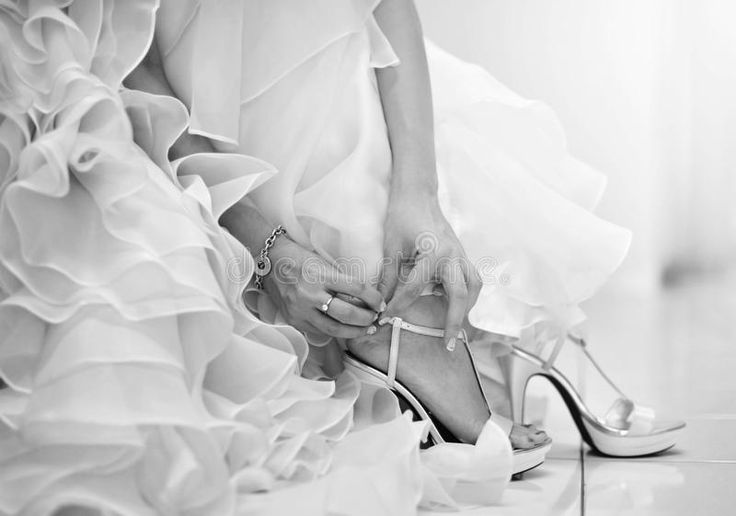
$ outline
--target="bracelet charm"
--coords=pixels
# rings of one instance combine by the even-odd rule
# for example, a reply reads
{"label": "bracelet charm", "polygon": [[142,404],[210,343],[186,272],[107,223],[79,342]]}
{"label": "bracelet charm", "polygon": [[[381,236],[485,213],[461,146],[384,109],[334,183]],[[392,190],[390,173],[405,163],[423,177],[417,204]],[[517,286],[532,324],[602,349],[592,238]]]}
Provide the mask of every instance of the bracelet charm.
{"label": "bracelet charm", "polygon": [[276,239],[279,235],[286,234],[286,231],[282,225],[278,225],[271,233],[264,243],[264,246],[256,260],[255,275],[255,287],[261,291],[263,288],[263,278],[272,271],[272,264],[268,254],[270,250],[273,246]]}
{"label": "bracelet charm", "polygon": [[261,277],[266,276],[271,270],[271,262],[269,256],[259,256],[256,262],[256,267],[255,274]]}

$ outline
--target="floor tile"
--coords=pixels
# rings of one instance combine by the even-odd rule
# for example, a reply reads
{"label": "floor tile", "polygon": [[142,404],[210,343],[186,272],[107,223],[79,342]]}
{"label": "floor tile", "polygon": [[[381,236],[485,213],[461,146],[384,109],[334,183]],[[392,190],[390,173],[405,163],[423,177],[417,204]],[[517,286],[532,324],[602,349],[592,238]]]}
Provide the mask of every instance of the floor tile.
{"label": "floor tile", "polygon": [[690,463],[639,463],[612,461],[590,462],[586,460],[584,468],[585,484],[584,514],[588,516],[639,515],[655,516],[660,515],[674,516],[683,515],[732,515],[736,506],[736,464]]}
{"label": "floor tile", "polygon": [[[523,480],[513,481],[504,493],[502,502],[496,506],[464,510],[458,513],[452,513],[460,516],[527,516],[531,515],[568,516],[577,516],[581,514],[581,468],[579,462],[568,460],[547,460],[542,466],[525,474]],[[421,516],[445,516],[449,513],[420,511]]]}

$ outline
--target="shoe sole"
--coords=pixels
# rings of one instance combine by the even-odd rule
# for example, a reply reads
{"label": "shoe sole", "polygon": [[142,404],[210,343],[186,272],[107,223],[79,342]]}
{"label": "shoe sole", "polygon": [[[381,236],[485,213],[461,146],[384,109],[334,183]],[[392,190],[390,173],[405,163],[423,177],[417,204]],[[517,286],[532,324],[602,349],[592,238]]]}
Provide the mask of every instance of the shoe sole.
{"label": "shoe sole", "polygon": [[[430,438],[436,443],[446,443],[431,415],[419,400],[406,388],[399,382],[395,382],[394,388],[389,388],[385,380],[387,376],[380,371],[360,361],[349,354],[345,356],[345,366],[360,380],[387,388],[393,392],[399,399],[403,399],[412,410],[412,414],[428,424]],[[550,440],[543,444],[527,449],[518,449],[513,451],[512,458],[512,476],[517,476],[541,465],[550,449],[552,444]]]}

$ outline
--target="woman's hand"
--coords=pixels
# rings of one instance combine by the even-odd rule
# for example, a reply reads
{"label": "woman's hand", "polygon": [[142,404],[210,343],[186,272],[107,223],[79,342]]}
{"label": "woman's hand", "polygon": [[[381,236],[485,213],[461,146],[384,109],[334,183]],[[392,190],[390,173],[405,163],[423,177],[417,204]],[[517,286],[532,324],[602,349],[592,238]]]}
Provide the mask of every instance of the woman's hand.
{"label": "woman's hand", "polygon": [[[264,279],[264,288],[286,319],[289,324],[304,332],[315,333],[341,338],[356,338],[376,331],[374,324],[378,314],[386,308],[383,298],[378,290],[339,270],[316,254],[285,237],[279,237],[270,251],[272,270]],[[323,312],[320,307],[333,295],[327,311]]]}
{"label": "woman's hand", "polygon": [[383,276],[379,288],[385,297],[390,300],[386,312],[387,316],[398,315],[415,301],[428,285],[441,283],[448,298],[448,310],[445,323],[445,344],[451,349],[467,313],[477,300],[482,284],[480,276],[468,259],[463,248],[454,231],[442,213],[435,195],[423,193],[404,193],[393,191],[385,223],[384,260]]}

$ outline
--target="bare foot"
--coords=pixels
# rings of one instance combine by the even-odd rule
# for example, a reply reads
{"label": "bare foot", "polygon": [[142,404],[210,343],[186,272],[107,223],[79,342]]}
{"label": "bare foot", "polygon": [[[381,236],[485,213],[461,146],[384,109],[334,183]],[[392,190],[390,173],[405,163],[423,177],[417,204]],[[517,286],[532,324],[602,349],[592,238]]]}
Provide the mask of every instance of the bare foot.
{"label": "bare foot", "polygon": [[[486,401],[478,384],[469,353],[464,345],[459,342],[454,352],[447,351],[441,338],[423,336],[402,330],[401,334],[397,374],[397,379],[414,394],[439,421],[462,442],[475,443],[483,427],[491,415]],[[350,352],[368,364],[382,371],[387,372],[391,325],[379,326],[375,334],[348,341],[347,345]],[[423,296],[408,309],[402,316],[407,322],[435,328],[443,328],[446,310],[445,298],[434,296]],[[545,433],[530,425],[514,425],[510,437],[512,447],[525,449],[549,439]]]}

